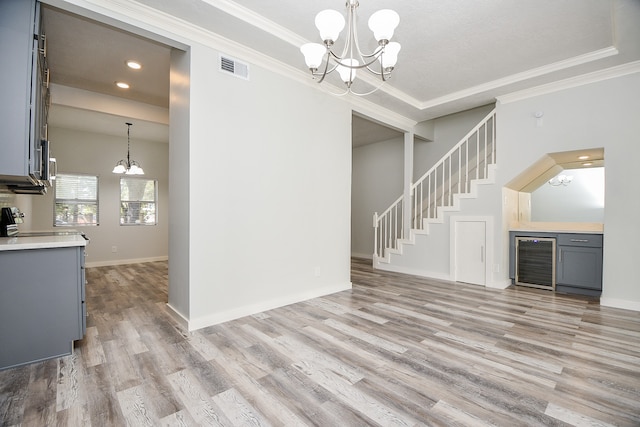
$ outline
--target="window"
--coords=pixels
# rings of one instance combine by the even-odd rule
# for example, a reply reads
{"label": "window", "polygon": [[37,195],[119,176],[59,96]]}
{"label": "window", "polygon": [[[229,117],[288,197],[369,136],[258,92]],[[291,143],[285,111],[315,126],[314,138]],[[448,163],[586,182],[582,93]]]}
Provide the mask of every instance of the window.
{"label": "window", "polygon": [[98,177],[91,175],[58,174],[54,182],[55,200],[55,215],[54,226],[73,226],[98,225]]}
{"label": "window", "polygon": [[120,178],[120,225],[157,225],[157,181],[138,178]]}

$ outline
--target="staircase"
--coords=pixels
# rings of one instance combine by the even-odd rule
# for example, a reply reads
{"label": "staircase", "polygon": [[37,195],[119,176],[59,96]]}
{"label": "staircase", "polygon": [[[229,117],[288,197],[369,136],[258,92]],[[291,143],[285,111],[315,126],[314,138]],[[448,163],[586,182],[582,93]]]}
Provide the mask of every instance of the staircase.
{"label": "staircase", "polygon": [[[477,197],[477,184],[492,183],[496,159],[495,108],[414,184],[410,187],[410,203],[406,203],[404,196],[400,196],[390,207],[381,214],[374,213],[373,223],[375,231],[373,260],[375,265],[379,262],[390,263],[392,253],[402,254],[402,245],[415,243],[415,234],[428,234],[430,224],[443,222],[444,212],[460,210],[460,199]],[[410,212],[410,227],[405,227],[405,212],[408,208]]]}

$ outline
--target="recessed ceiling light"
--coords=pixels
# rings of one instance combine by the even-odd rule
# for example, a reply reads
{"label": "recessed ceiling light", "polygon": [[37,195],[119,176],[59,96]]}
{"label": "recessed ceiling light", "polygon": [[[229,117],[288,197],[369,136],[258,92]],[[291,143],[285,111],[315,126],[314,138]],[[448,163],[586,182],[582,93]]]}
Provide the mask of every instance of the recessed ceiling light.
{"label": "recessed ceiling light", "polygon": [[138,70],[142,68],[142,66],[139,62],[132,60],[128,60],[127,62],[126,60],[126,65],[130,68],[136,70]]}
{"label": "recessed ceiling light", "polygon": [[130,87],[130,85],[124,82],[122,82],[118,81],[120,82],[115,82],[115,83],[119,88],[124,89],[129,89]]}
{"label": "recessed ceiling light", "polygon": [[585,160],[589,158],[589,156],[587,155],[582,155],[577,158],[580,160]]}
{"label": "recessed ceiling light", "polygon": [[590,162],[585,162],[587,163],[582,163],[583,166],[590,166],[593,164]]}

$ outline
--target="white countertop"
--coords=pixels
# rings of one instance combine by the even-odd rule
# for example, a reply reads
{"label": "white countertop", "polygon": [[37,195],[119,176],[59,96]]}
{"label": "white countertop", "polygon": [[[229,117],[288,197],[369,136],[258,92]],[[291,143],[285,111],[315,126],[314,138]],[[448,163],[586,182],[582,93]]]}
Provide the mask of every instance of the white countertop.
{"label": "white countertop", "polygon": [[0,251],[32,249],[37,249],[56,248],[67,247],[86,246],[87,242],[80,234],[68,234],[64,235],[41,236],[29,237],[0,237]]}
{"label": "white countertop", "polygon": [[524,232],[538,232],[561,233],[578,233],[603,234],[604,230],[604,224],[600,223],[580,223],[558,222],[531,222],[521,221],[509,224],[509,231]]}
{"label": "white countertop", "polygon": [[583,230],[561,229],[542,229],[534,228],[536,229],[530,228],[510,228],[509,231],[517,232],[536,233],[552,233],[559,234],[557,233],[564,234],[603,234],[603,231],[589,231]]}

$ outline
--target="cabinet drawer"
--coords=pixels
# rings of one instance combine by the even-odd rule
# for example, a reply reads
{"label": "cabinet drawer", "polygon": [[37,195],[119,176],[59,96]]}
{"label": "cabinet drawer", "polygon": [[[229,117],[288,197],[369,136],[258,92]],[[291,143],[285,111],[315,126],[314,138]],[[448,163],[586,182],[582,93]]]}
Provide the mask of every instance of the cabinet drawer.
{"label": "cabinet drawer", "polygon": [[557,246],[572,246],[595,247],[603,247],[603,236],[600,234],[593,234],[575,233],[573,234],[558,234],[557,241]]}

